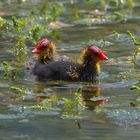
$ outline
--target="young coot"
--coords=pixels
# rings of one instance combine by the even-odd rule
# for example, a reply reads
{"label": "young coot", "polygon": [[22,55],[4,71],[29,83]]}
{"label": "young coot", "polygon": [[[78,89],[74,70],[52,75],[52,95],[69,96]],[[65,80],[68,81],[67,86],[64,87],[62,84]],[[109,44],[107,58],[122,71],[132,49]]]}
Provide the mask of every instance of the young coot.
{"label": "young coot", "polygon": [[37,58],[37,60],[39,60],[43,63],[47,63],[54,60],[55,48],[55,47],[54,43],[53,43],[47,39],[43,39],[38,42],[37,43],[32,51],[32,52],[36,54]]}
{"label": "young coot", "polygon": [[42,39],[36,43],[33,50],[32,51],[35,55],[34,57],[30,58],[30,59],[25,65],[25,72],[28,73],[32,73],[33,71],[33,69],[36,63],[38,63],[39,60],[43,65],[43,63],[46,64],[49,62],[54,61],[55,57],[54,59],[55,55],[55,47],[54,43],[50,41],[47,39]]}

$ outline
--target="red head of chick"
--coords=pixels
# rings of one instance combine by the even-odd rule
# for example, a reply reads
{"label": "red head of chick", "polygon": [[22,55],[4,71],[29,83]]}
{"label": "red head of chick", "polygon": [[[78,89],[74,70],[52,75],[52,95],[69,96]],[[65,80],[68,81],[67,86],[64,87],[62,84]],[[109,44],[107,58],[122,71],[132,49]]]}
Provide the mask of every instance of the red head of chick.
{"label": "red head of chick", "polygon": [[55,46],[53,42],[52,42],[47,39],[43,39],[39,41],[38,41],[35,46],[33,50],[31,51],[36,54],[38,60],[39,60],[44,63],[48,63],[50,61],[54,60],[55,48]]}

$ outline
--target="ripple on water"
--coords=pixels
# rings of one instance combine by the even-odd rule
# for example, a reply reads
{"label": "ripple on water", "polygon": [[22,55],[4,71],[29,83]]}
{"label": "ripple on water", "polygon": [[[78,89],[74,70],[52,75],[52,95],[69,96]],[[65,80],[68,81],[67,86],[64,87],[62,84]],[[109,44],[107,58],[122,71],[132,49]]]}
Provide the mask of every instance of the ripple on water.
{"label": "ripple on water", "polygon": [[18,115],[16,115],[14,116],[18,118],[20,116],[24,117],[22,118],[26,117],[33,118],[31,117],[42,116],[56,116],[60,114],[59,112],[60,112],[59,108],[54,108],[49,110],[45,109],[47,110],[42,109],[44,110],[31,109],[33,108],[28,106],[14,105],[10,105],[9,107],[10,111],[12,111]]}
{"label": "ripple on water", "polygon": [[108,19],[99,19],[95,18],[97,19],[93,18],[84,18],[86,19],[82,19],[75,21],[74,22],[75,25],[98,25],[102,24],[100,25],[105,24],[110,24],[114,22]]}
{"label": "ripple on water", "polygon": [[0,88],[8,88],[10,86],[6,83],[0,83]]}
{"label": "ripple on water", "polygon": [[111,42],[117,43],[117,44],[122,46],[120,47],[125,46],[132,46],[133,44],[133,42],[130,38],[128,34],[121,34],[117,33],[115,34],[116,33],[109,35],[105,38]]}
{"label": "ripple on water", "polygon": [[25,117],[21,115],[9,114],[0,114],[0,120],[11,120],[16,119],[23,118]]}
{"label": "ripple on water", "polygon": [[110,88],[121,88],[128,87],[134,85],[138,83],[138,81],[134,80],[130,80],[132,81],[122,82],[124,81],[120,82],[108,83],[104,84],[100,84],[97,86],[103,89]]}
{"label": "ripple on water", "polygon": [[113,122],[118,125],[140,125],[140,110],[136,109],[135,110],[133,109],[134,110],[130,109],[128,110],[122,109],[118,109],[114,110],[110,110],[110,111],[108,110],[106,111],[107,115],[108,118],[112,120],[112,122]]}

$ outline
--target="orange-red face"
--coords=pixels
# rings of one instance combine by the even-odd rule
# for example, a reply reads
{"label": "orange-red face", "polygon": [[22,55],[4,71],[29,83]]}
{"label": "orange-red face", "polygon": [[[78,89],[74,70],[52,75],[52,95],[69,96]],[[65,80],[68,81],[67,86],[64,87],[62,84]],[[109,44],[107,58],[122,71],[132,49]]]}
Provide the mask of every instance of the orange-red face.
{"label": "orange-red face", "polygon": [[83,64],[88,65],[90,65],[94,67],[99,74],[100,70],[100,63],[105,60],[108,60],[108,58],[104,53],[104,52],[94,45],[92,45],[90,46],[85,49],[84,49],[82,53],[83,53]]}
{"label": "orange-red face", "polygon": [[36,44],[33,50],[31,51],[37,55],[39,59],[42,58],[48,59],[48,60],[52,59],[55,48],[55,45],[47,39],[43,39],[38,42]]}
{"label": "orange-red face", "polygon": [[104,53],[104,52],[97,47],[93,45],[94,46],[91,46],[88,48],[89,52],[90,50],[93,55],[94,56],[98,58],[100,60],[108,60],[108,58]]}
{"label": "orange-red face", "polygon": [[101,61],[108,60],[108,58],[101,49],[100,49],[94,45],[88,47],[83,51],[83,55],[85,59],[91,59],[89,61],[93,62],[92,61],[98,62]]}
{"label": "orange-red face", "polygon": [[50,48],[50,41],[46,39],[43,39],[38,42],[36,44],[33,50],[32,51],[33,53],[38,54],[42,53],[43,51]]}

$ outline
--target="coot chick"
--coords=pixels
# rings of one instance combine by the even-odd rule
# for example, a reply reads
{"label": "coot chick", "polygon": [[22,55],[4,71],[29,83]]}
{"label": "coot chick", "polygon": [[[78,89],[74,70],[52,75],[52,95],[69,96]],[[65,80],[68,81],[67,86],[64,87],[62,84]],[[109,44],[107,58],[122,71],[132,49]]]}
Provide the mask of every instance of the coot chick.
{"label": "coot chick", "polygon": [[37,60],[39,60],[43,63],[47,63],[54,60],[54,55],[55,57],[54,53],[55,55],[55,47],[54,43],[53,43],[47,39],[43,39],[38,42],[37,43],[32,51],[32,52],[36,54],[37,58]]}
{"label": "coot chick", "polygon": [[100,71],[100,65],[102,61],[107,60],[108,60],[108,58],[104,53],[103,51],[98,48],[94,45],[93,45],[86,47],[82,52],[82,60],[81,64],[69,61],[60,60],[56,61],[49,62],[49,63],[45,65],[40,61],[37,62],[33,70],[34,75],[36,75],[39,80],[55,80],[72,81],[76,81],[89,82],[93,82],[97,81],[97,78]]}
{"label": "coot chick", "polygon": [[26,73],[32,73],[34,67],[37,62],[38,64],[38,60],[39,61],[44,64],[45,64],[51,61],[54,61],[55,57],[54,59],[55,55],[55,47],[54,43],[45,38],[43,39],[42,39],[36,43],[33,50],[32,51],[36,56],[33,57],[26,63],[25,68]]}

